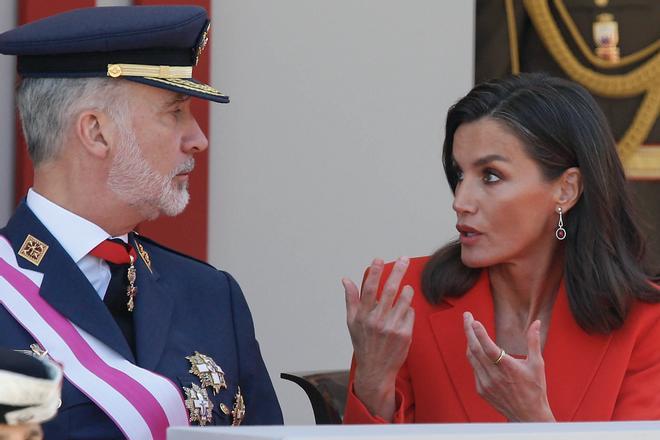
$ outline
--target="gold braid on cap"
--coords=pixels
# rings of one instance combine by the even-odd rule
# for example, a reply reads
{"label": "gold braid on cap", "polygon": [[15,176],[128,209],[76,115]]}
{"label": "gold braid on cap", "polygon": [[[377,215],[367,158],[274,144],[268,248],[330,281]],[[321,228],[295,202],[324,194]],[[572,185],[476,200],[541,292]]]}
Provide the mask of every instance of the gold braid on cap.
{"label": "gold braid on cap", "polygon": [[122,76],[132,76],[158,78],[170,79],[173,78],[183,78],[187,79],[192,78],[192,66],[143,65],[139,64],[109,64],[107,70],[107,76],[115,78]]}

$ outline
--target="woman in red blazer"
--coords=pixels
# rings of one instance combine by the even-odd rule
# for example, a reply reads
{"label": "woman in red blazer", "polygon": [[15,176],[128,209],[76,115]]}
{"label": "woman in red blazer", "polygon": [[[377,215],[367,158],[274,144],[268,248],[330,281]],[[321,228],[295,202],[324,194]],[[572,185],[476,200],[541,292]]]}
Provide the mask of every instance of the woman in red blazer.
{"label": "woman in red blazer", "polygon": [[623,172],[607,122],[591,96],[577,84],[543,75],[525,74],[478,85],[448,111],[443,157],[445,172],[453,192],[459,238],[427,258],[401,259],[387,265],[374,259],[360,288],[345,278],[348,327],[355,350],[344,423],[650,420],[660,418],[660,291],[644,269],[644,245],[632,210]]}

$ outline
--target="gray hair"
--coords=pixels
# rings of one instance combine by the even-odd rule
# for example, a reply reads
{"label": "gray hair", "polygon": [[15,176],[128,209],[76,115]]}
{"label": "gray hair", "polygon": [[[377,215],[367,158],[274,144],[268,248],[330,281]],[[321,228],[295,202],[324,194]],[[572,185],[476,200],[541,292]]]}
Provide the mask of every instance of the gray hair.
{"label": "gray hair", "polygon": [[127,113],[128,95],[120,89],[124,81],[110,78],[24,78],[17,89],[17,104],[23,131],[28,147],[28,152],[35,167],[57,157],[64,144],[64,134],[79,113],[84,110],[91,109],[105,111],[116,121]]}

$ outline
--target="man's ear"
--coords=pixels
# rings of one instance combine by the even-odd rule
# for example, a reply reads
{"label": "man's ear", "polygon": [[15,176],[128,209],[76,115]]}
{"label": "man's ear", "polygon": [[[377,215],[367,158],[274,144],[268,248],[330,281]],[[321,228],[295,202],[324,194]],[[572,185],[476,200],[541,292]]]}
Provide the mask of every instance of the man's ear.
{"label": "man's ear", "polygon": [[75,122],[75,133],[84,149],[90,154],[100,159],[104,159],[109,156],[112,137],[110,127],[112,123],[109,117],[100,111],[94,110],[85,110],[79,114]]}
{"label": "man's ear", "polygon": [[564,213],[568,212],[577,202],[581,195],[583,190],[581,173],[579,167],[573,167],[566,169],[558,179],[556,188],[555,201],[558,207],[560,207]]}

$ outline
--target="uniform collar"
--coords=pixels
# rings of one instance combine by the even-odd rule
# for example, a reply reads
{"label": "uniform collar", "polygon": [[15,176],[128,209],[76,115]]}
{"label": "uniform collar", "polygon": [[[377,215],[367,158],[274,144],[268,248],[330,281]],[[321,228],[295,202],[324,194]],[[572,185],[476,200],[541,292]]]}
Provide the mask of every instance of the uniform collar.
{"label": "uniform collar", "polygon": [[[95,247],[104,240],[112,237],[99,226],[56,204],[38,193],[30,187],[27,196],[26,204],[34,214],[49,231],[76,264]],[[128,234],[116,237],[128,242]]]}

